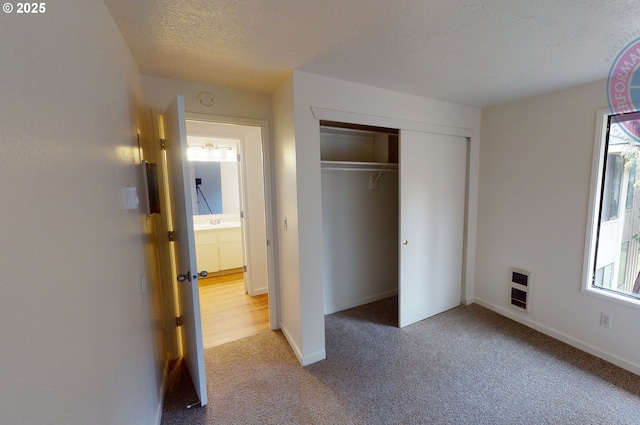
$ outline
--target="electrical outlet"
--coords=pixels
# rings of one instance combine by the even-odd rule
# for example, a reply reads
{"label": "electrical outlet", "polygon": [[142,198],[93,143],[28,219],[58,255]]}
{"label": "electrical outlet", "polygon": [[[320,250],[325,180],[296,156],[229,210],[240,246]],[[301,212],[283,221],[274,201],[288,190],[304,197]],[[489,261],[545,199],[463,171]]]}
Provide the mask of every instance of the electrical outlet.
{"label": "electrical outlet", "polygon": [[611,315],[603,312],[601,312],[601,314],[600,325],[607,328],[611,328],[612,320],[612,319]]}

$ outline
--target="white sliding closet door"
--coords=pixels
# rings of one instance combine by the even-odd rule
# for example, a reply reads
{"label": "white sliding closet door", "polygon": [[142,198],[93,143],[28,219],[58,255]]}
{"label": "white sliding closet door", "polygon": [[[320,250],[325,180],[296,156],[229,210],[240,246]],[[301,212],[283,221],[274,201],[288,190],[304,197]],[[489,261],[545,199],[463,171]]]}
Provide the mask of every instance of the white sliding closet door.
{"label": "white sliding closet door", "polygon": [[403,327],[457,306],[461,303],[466,185],[467,139],[462,137],[402,130],[400,134],[399,152],[400,160],[400,209],[399,326]]}

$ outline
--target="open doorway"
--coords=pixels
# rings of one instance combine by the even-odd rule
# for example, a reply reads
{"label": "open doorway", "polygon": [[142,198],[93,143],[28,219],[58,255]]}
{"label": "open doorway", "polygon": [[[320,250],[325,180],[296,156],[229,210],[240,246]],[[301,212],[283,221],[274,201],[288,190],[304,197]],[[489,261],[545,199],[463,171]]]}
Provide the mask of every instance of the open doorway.
{"label": "open doorway", "polygon": [[194,230],[198,270],[207,270],[208,277],[199,279],[200,306],[204,349],[248,336],[270,328],[268,293],[270,285],[267,240],[263,139],[261,127],[215,121],[201,117],[187,117],[186,126]]}
{"label": "open doorway", "polygon": [[399,216],[398,137],[399,131],[395,129],[324,121],[320,121],[321,192],[322,197],[324,279],[324,310],[327,315],[387,299],[396,300],[377,304],[377,308],[370,310],[369,318],[380,317],[378,322],[397,327],[397,306],[399,258],[398,247]]}

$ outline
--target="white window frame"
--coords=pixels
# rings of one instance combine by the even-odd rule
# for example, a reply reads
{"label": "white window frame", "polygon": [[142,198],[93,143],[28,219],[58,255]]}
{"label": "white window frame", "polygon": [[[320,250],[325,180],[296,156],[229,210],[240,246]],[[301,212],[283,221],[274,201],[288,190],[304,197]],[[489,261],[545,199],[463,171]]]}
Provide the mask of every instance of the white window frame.
{"label": "white window frame", "polygon": [[628,306],[640,309],[640,300],[639,300],[592,286],[594,275],[594,266],[596,243],[598,235],[598,229],[599,213],[602,194],[602,179],[603,163],[605,159],[606,135],[609,116],[616,114],[607,109],[599,109],[597,113],[593,155],[588,216],[586,233],[585,252],[583,273],[582,292],[589,295],[605,299]]}

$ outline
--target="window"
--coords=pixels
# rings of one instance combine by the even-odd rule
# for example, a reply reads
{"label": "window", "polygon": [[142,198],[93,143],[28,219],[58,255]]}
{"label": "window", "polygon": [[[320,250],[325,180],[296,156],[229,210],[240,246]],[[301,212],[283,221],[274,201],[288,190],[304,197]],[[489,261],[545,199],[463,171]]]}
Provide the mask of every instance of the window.
{"label": "window", "polygon": [[634,208],[633,207],[635,196],[635,191],[636,189],[635,185],[637,170],[637,165],[635,161],[632,161],[629,167],[628,179],[627,188],[626,203],[625,208],[628,209]]}
{"label": "window", "polygon": [[637,194],[636,181],[640,152],[640,112],[621,114],[612,114],[606,111],[600,111],[598,121],[600,127],[596,139],[592,185],[593,192],[585,260],[585,290],[640,305],[640,208],[633,205]]}
{"label": "window", "polygon": [[622,243],[619,265],[619,268],[617,288],[619,290],[624,290],[623,288],[625,284],[625,280],[627,269],[627,264],[629,249],[630,241],[626,241]]}
{"label": "window", "polygon": [[613,280],[614,262],[596,270],[594,280],[594,286],[602,288],[611,288]]}
{"label": "window", "polygon": [[621,190],[623,167],[623,157],[619,154],[608,154],[604,167],[605,167],[605,178],[603,184],[603,201],[601,213],[601,221],[605,222],[610,220],[619,219],[620,194]]}

